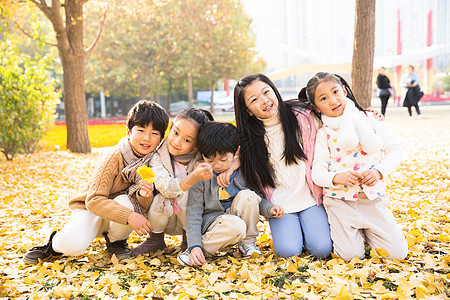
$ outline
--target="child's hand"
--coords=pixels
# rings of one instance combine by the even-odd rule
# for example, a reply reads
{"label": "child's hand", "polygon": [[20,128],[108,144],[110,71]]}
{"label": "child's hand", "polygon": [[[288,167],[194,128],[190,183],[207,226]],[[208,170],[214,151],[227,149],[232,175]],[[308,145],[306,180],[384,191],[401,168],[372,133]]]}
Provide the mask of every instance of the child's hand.
{"label": "child's hand", "polygon": [[213,177],[213,173],[212,169],[210,165],[206,163],[200,163],[193,172],[198,180],[208,180],[212,178]]}
{"label": "child's hand", "polygon": [[220,187],[225,188],[229,186],[230,182],[229,180],[234,171],[238,169],[241,165],[240,159],[238,155],[240,148],[241,147],[239,147],[234,157],[230,168],[227,170],[221,173],[217,178],[217,182]]}
{"label": "child's hand", "polygon": [[229,180],[234,171],[233,168],[229,168],[229,169],[223,172],[217,176],[217,183],[220,187],[224,188],[229,186]]}
{"label": "child's hand", "polygon": [[370,187],[375,185],[381,178],[382,177],[380,172],[378,170],[374,169],[370,169],[362,173],[362,178],[360,181],[361,183]]}
{"label": "child's hand", "polygon": [[146,235],[147,234],[151,232],[152,228],[151,224],[150,223],[147,219],[147,218],[140,214],[132,211],[128,217],[128,223],[136,233],[140,236]]}
{"label": "child's hand", "polygon": [[190,257],[191,263],[194,266],[200,266],[206,263],[206,262],[202,249],[199,247],[194,247],[191,251]]}
{"label": "child's hand", "polygon": [[180,188],[184,191],[186,191],[193,186],[199,181],[210,180],[213,176],[213,172],[211,166],[208,164],[203,162],[198,164],[195,169],[179,182]]}
{"label": "child's hand", "polygon": [[361,174],[355,171],[345,171],[347,172],[338,173],[335,175],[332,181],[333,184],[336,185],[340,184],[341,185],[353,186],[359,183],[359,181],[361,178]]}
{"label": "child's hand", "polygon": [[278,205],[274,205],[269,211],[271,215],[275,218],[282,218],[284,213],[284,209],[280,206]]}
{"label": "child's hand", "polygon": [[152,183],[150,183],[144,180],[141,180],[139,183],[140,187],[139,192],[138,192],[140,196],[145,197],[149,197],[152,195],[154,188],[154,184]]}

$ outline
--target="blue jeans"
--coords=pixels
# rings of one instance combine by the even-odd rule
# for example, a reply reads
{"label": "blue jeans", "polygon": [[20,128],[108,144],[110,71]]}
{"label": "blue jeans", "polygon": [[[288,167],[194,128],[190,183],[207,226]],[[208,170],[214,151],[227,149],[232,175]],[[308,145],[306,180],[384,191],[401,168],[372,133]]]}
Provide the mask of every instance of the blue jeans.
{"label": "blue jeans", "polygon": [[282,219],[270,218],[269,223],[271,230],[274,250],[277,255],[283,257],[289,257],[298,255],[302,252],[303,244],[312,256],[319,258],[326,258],[331,254],[332,248],[332,243],[330,235],[330,229],[326,212],[322,204],[319,206],[315,205],[300,212],[292,213],[285,213]]}

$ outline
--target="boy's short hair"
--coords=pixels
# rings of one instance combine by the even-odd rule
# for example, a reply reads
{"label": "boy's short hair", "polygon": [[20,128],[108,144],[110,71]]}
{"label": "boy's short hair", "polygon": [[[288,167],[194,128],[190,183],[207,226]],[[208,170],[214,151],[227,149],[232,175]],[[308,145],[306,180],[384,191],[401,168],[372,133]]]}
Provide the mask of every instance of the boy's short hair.
{"label": "boy's short hair", "polygon": [[199,152],[203,155],[208,158],[215,156],[217,154],[224,155],[228,153],[232,153],[234,154],[237,152],[239,144],[237,129],[234,125],[230,123],[226,123],[216,122],[211,121],[204,124],[200,129],[197,138],[197,145]]}
{"label": "boy's short hair", "polygon": [[151,101],[145,100],[141,100],[132,107],[128,113],[127,120],[127,129],[131,131],[134,126],[147,127],[151,123],[154,130],[158,130],[163,138],[169,122],[169,115],[163,107],[158,104]]}

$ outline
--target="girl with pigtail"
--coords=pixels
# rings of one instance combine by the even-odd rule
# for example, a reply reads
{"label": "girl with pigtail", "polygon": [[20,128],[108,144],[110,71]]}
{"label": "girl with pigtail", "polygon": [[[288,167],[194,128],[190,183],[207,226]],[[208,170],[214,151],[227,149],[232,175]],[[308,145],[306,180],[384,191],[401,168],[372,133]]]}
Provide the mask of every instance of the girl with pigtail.
{"label": "girl with pigtail", "polygon": [[249,188],[264,194],[265,198],[284,209],[285,213],[281,219],[271,218],[269,220],[275,254],[284,257],[296,256],[302,253],[303,246],[316,258],[325,258],[330,255],[332,248],[329,225],[326,212],[322,204],[322,189],[313,183],[311,173],[316,133],[319,121],[311,112],[311,105],[296,100],[284,102],[279,92],[271,80],[261,73],[242,77],[234,88],[234,97],[235,115],[241,147],[240,151],[241,171]]}
{"label": "girl with pigtail", "polygon": [[[197,150],[196,142],[199,129],[206,123],[215,120],[210,112],[202,109],[190,108],[181,112],[174,118],[168,135],[150,161],[150,166],[155,174],[155,187],[158,192],[153,201],[148,212],[148,219],[151,225],[148,231],[150,236],[142,243],[133,249],[132,256],[151,254],[167,248],[164,238],[165,234],[183,236],[181,247],[183,252],[188,245],[185,236],[188,189],[201,180],[209,180],[213,175],[211,167],[201,160],[201,155]],[[151,188],[154,184],[143,182],[143,188]]]}
{"label": "girl with pigtail", "polygon": [[356,256],[363,260],[365,254],[364,245],[366,241],[372,248],[382,248],[389,253],[389,259],[404,259],[408,252],[407,243],[402,231],[388,207],[389,199],[386,194],[386,186],[384,180],[398,165],[401,161],[403,153],[400,143],[384,122],[378,120],[371,114],[367,114],[357,102],[347,82],[341,76],[323,72],[319,72],[311,78],[299,94],[299,98],[311,105],[324,124],[317,132],[312,170],[312,179],[316,185],[323,187],[323,202],[327,210],[333,244],[334,253],[345,260],[349,260]]}

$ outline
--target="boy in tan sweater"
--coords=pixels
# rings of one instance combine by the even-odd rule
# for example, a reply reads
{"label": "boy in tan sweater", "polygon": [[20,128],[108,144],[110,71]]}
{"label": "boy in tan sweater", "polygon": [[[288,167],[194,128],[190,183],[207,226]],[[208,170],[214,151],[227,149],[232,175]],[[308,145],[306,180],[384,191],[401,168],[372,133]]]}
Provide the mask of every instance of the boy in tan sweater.
{"label": "boy in tan sweater", "polygon": [[126,240],[133,229],[139,236],[151,232],[151,225],[142,212],[148,210],[153,198],[153,190],[147,185],[140,185],[141,178],[136,172],[137,168],[147,163],[164,136],[169,120],[167,112],[158,104],[145,100],[141,100],[130,109],[127,119],[127,136],[121,139],[109,154],[103,159],[86,185],[78,195],[69,200],[69,207],[72,211],[71,218],[61,231],[53,231],[46,245],[31,248],[22,258],[25,264],[36,264],[40,261],[47,261],[65,255],[77,255],[85,251],[96,237],[105,236],[107,250],[111,256],[115,254],[118,259],[124,259],[129,257],[131,253]]}

